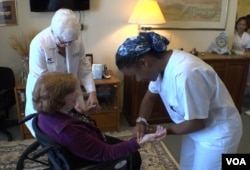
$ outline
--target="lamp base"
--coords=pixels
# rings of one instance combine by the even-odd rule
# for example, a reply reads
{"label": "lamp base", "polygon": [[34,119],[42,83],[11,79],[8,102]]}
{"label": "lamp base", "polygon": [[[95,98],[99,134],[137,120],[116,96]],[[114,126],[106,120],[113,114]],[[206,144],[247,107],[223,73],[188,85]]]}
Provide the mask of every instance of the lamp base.
{"label": "lamp base", "polygon": [[147,37],[147,35],[150,31],[151,33],[151,27],[145,26],[140,26],[139,29],[139,35]]}
{"label": "lamp base", "polygon": [[147,32],[151,30],[151,27],[141,27],[140,30],[144,31],[142,32]]}

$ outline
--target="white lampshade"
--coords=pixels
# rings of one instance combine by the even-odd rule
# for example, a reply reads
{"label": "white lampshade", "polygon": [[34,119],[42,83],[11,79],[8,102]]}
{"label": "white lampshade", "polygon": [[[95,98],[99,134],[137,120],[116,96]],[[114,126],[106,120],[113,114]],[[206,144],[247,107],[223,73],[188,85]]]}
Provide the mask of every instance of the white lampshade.
{"label": "white lampshade", "polygon": [[142,25],[161,24],[167,23],[164,17],[157,1],[158,0],[139,0],[136,5],[130,17],[128,22],[131,23]]}

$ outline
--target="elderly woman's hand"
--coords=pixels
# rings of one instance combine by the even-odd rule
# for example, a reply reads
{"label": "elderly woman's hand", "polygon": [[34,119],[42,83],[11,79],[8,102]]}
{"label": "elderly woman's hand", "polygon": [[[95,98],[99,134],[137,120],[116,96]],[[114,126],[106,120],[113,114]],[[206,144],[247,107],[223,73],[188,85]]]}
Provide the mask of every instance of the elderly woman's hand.
{"label": "elderly woman's hand", "polygon": [[148,142],[158,142],[162,140],[164,138],[165,138],[167,133],[166,128],[162,127],[164,126],[157,125],[156,132],[154,133],[145,134],[141,140],[137,139],[138,143],[139,144],[141,145]]}

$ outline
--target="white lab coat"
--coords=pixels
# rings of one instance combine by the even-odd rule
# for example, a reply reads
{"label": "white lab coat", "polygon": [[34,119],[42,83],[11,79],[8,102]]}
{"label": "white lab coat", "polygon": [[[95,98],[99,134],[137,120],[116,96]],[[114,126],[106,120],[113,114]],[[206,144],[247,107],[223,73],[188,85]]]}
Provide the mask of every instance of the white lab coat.
{"label": "white lab coat", "polygon": [[177,50],[174,50],[169,60],[164,72],[164,77],[159,76],[157,80],[149,83],[149,90],[154,93],[159,93],[164,104],[172,120],[177,124],[181,123],[188,120],[199,119],[204,119],[206,122],[206,127],[199,131],[184,135],[182,143],[181,162],[180,161],[181,169],[187,170],[210,169],[217,170],[221,169],[221,153],[235,153],[237,149],[242,133],[242,122],[238,111],[231,97],[224,84],[213,69],[207,64],[197,57],[185,52]]}
{"label": "white lab coat", "polygon": [[249,33],[245,32],[244,32],[240,38],[239,34],[235,31],[234,36],[233,45],[232,49],[235,54],[239,55],[243,55],[245,51],[245,49],[249,49],[250,47],[250,37]]}
{"label": "white lab coat", "polygon": [[[43,73],[48,72],[56,71],[60,72],[71,73],[75,75],[81,81],[85,88],[87,92],[95,91],[95,85],[93,79],[92,73],[91,66],[89,62],[85,56],[84,49],[81,37],[80,37],[75,41],[73,41],[70,45],[66,47],[66,56],[65,58],[59,54],[58,49],[56,45],[55,39],[51,31],[50,26],[39,33],[32,41],[30,45],[29,64],[29,72],[27,80],[26,91],[26,99],[25,114],[26,116],[33,113],[37,113],[33,106],[32,97],[32,92],[34,88],[35,84],[37,80]],[[34,133],[31,125],[31,121],[27,121],[26,124],[31,132],[34,137]],[[82,95],[78,99],[83,107],[84,104]],[[80,84],[78,89],[80,92]]]}

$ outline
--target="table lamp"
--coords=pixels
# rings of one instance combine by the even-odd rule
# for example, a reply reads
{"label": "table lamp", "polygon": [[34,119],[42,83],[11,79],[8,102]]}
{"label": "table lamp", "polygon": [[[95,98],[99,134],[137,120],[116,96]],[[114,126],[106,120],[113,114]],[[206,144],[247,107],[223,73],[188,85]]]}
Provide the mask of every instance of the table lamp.
{"label": "table lamp", "polygon": [[136,5],[129,19],[128,23],[138,24],[139,30],[147,31],[151,30],[151,27],[148,26],[144,27],[139,26],[141,25],[147,25],[162,24],[166,23],[166,21],[164,17],[157,1],[158,0],[139,0]]}

